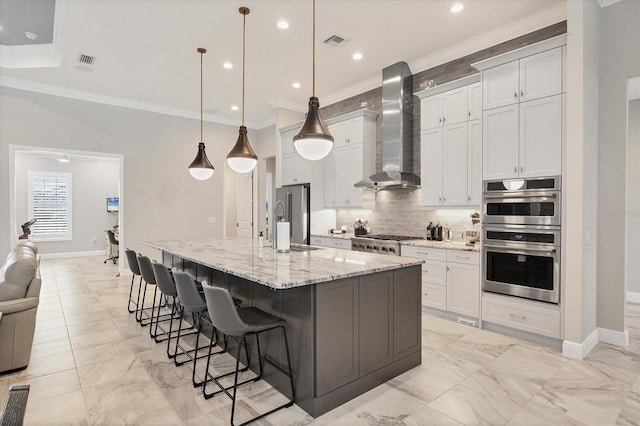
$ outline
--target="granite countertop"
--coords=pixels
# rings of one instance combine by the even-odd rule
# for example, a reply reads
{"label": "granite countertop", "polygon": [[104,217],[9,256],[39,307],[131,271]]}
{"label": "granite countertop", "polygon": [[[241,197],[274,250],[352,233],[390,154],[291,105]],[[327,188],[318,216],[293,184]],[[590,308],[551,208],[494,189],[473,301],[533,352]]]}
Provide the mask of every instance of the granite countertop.
{"label": "granite countertop", "polygon": [[402,245],[435,248],[465,251],[478,252],[480,246],[478,243],[473,246],[467,246],[465,242],[459,241],[452,242],[450,241],[438,241],[428,240],[422,239],[424,240],[412,240],[402,241],[401,244]]}
{"label": "granite countertop", "polygon": [[286,289],[401,268],[418,265],[424,262],[419,259],[383,255],[331,248],[317,248],[307,251],[292,251],[288,253],[277,253],[270,247],[259,248],[257,240],[237,237],[228,237],[197,240],[166,240],[142,242],[143,245],[166,252],[220,271],[236,276],[276,289]]}
{"label": "granite countertop", "polygon": [[351,231],[351,233],[331,234],[333,233],[319,234],[311,234],[312,237],[323,237],[341,239],[350,239],[356,236]]}

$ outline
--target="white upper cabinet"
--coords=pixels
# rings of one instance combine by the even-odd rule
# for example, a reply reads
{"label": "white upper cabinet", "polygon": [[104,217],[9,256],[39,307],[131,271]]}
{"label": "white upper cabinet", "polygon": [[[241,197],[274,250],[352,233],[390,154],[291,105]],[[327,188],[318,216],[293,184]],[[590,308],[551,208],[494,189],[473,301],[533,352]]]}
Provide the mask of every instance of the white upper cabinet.
{"label": "white upper cabinet", "polygon": [[467,91],[468,97],[467,103],[468,111],[468,120],[478,120],[482,118],[482,83],[476,83],[469,86]]}
{"label": "white upper cabinet", "polygon": [[[479,76],[475,75],[443,85],[434,89],[428,89],[417,94],[421,98],[421,193],[423,206],[456,206],[479,205],[482,182],[482,158],[480,154],[482,149],[482,86],[479,80]],[[454,85],[453,89],[445,89]]]}
{"label": "white upper cabinet", "polygon": [[300,124],[285,127],[281,132],[281,150],[282,154],[280,158],[280,173],[281,185],[288,185],[304,183],[310,183],[312,179],[312,170],[321,166],[313,163],[317,163],[303,158],[296,152],[293,143],[293,138],[299,130]]}
{"label": "white upper cabinet", "polygon": [[326,208],[352,208],[361,206],[361,189],[355,188],[354,184],[373,174],[375,169],[375,148],[376,122],[377,114],[367,110],[360,110],[330,119],[328,126],[330,132],[334,138],[334,147],[328,156],[324,160],[324,204]]}
{"label": "white upper cabinet", "polygon": [[483,110],[491,109],[562,93],[562,48],[558,47],[553,49],[490,68],[483,71]]}
{"label": "white upper cabinet", "polygon": [[524,177],[538,177],[562,175],[561,157],[563,133],[563,51],[567,36],[560,36],[515,51],[479,62],[473,66],[482,70],[483,100],[483,178],[487,180]]}

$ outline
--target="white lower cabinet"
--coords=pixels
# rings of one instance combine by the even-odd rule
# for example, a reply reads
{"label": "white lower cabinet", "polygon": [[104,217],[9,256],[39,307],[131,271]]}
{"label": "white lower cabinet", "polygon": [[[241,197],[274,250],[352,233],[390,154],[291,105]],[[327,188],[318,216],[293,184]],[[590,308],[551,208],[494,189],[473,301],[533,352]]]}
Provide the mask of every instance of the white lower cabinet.
{"label": "white lower cabinet", "polygon": [[479,253],[473,252],[449,249],[424,248],[420,247],[402,245],[401,250],[402,256],[420,258],[426,260],[422,267],[422,305],[475,318],[479,318],[480,292],[479,267]]}
{"label": "white lower cabinet", "polygon": [[556,305],[533,301],[514,297],[498,295],[489,293],[484,293],[482,297],[482,321],[489,322],[521,330],[536,334],[559,339],[561,338],[560,327],[560,308]]}

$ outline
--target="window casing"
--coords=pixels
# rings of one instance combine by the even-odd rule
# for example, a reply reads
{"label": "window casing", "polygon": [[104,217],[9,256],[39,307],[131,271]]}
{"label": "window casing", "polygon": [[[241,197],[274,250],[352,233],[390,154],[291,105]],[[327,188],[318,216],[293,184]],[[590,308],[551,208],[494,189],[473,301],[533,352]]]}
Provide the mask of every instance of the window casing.
{"label": "window casing", "polygon": [[45,172],[29,171],[28,178],[29,195],[28,200],[29,219],[33,218],[38,220],[31,228],[31,241],[64,241],[72,239],[72,175],[68,173]]}

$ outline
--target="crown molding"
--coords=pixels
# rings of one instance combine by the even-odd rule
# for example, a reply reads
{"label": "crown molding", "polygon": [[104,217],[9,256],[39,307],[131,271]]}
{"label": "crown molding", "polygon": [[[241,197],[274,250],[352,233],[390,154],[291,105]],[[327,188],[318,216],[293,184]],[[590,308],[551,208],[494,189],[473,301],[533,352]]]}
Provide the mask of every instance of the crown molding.
{"label": "crown molding", "polygon": [[596,0],[600,7],[603,8],[620,2],[622,0]]}
{"label": "crown molding", "polygon": [[[160,114],[190,119],[199,120],[200,116],[199,111],[192,111],[151,103],[137,101],[125,98],[115,97],[48,84],[10,77],[0,75],[0,86],[5,87],[66,98],[90,102]],[[242,123],[238,120],[233,120],[213,114],[203,114],[203,121],[221,125],[238,126]],[[262,125],[264,122],[257,123],[251,122],[246,122],[246,127],[250,129],[260,129],[271,124]],[[267,120],[272,124],[276,121],[273,120]]]}

